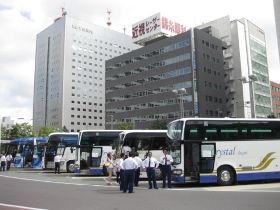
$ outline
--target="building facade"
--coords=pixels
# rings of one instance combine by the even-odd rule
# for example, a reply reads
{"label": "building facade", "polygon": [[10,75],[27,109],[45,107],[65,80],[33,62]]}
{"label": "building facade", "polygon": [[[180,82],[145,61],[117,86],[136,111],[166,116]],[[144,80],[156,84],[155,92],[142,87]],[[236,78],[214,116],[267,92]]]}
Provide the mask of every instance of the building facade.
{"label": "building facade", "polygon": [[50,126],[60,128],[66,127],[69,131],[74,132],[84,129],[104,129],[105,117],[105,60],[115,57],[139,48],[139,46],[132,43],[130,36],[65,15],[37,35],[34,86],[33,119],[34,130],[38,132],[42,126]]}
{"label": "building facade", "polygon": [[278,49],[279,61],[280,59],[280,0],[273,0],[274,8],[275,22],[276,28],[276,32],[278,44]]}
{"label": "building facade", "polygon": [[274,115],[278,118],[280,118],[280,84],[276,83],[272,81],[270,81],[271,87],[272,104],[273,111]]}
{"label": "building facade", "polygon": [[224,71],[223,52],[225,45],[221,40],[216,38],[202,30],[196,29],[191,29],[176,36],[168,37],[160,37],[147,43],[146,46],[115,58],[106,61],[106,114],[113,117],[106,122],[106,128],[115,128],[118,121],[126,123],[132,123],[135,129],[149,129],[157,120],[168,122],[183,117],[223,117],[226,113],[226,103],[224,79]]}
{"label": "building facade", "polygon": [[271,112],[271,104],[269,76],[267,57],[265,35],[264,31],[249,21],[244,18],[242,19],[231,21],[229,15],[202,25],[197,27],[200,28],[211,27],[211,34],[227,43],[227,48],[224,52],[225,61],[227,66],[225,72],[226,92],[227,98],[226,107],[228,111],[227,115],[230,117],[255,118],[266,118]]}

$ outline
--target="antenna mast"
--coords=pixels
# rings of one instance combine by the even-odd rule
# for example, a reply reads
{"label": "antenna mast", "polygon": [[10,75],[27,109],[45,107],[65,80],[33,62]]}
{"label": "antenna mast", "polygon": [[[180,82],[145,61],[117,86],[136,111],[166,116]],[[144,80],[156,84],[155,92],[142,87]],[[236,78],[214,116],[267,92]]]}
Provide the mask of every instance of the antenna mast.
{"label": "antenna mast", "polygon": [[66,13],[65,8],[66,7],[62,6],[61,7],[62,12],[61,17],[59,17],[55,19],[54,18],[54,22],[58,21],[60,19],[62,19],[60,18],[67,15],[67,11]]}
{"label": "antenna mast", "polygon": [[111,22],[110,16],[111,12],[111,10],[109,9],[107,9],[108,17],[107,16],[107,21],[108,29],[112,23]]}

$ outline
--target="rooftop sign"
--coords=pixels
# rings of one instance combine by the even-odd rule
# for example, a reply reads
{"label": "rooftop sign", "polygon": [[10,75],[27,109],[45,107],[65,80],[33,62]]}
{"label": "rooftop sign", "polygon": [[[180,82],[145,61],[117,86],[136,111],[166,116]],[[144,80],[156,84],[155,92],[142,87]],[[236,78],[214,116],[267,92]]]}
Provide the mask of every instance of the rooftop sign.
{"label": "rooftop sign", "polygon": [[132,25],[132,38],[134,43],[142,44],[148,41],[163,35],[169,36],[173,36],[182,33],[186,31],[186,26],[183,25],[177,22],[175,22],[167,17],[162,15],[159,13],[156,14],[151,16],[147,18]]}

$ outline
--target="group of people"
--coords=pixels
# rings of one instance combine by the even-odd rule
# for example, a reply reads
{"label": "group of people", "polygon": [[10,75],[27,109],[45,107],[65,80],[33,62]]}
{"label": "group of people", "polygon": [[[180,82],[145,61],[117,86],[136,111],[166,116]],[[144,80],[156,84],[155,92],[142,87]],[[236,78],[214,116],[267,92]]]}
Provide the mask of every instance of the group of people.
{"label": "group of people", "polygon": [[6,154],[8,155],[3,154],[3,156],[2,154],[0,158],[1,164],[0,171],[5,171],[5,166],[7,171],[8,169],[9,171],[11,163],[13,159],[12,155],[10,154]]}
{"label": "group of people", "polygon": [[[140,175],[140,168],[146,170],[148,181],[149,189],[155,188],[153,189],[158,189],[156,178],[156,174],[155,172],[161,162],[162,172],[162,177],[163,179],[162,188],[166,188],[166,176],[168,181],[167,184],[169,189],[171,186],[171,163],[173,162],[173,158],[168,154],[168,149],[163,149],[163,155],[161,156],[159,162],[156,158],[152,157],[152,152],[148,152],[148,157],[143,161],[137,156],[139,156],[138,152],[133,153],[129,151],[121,153],[119,161],[116,165],[117,170],[116,173],[117,177],[117,181],[120,185],[120,190],[124,192],[134,193],[133,188],[139,186],[138,184]],[[108,165],[107,170],[109,174],[107,184],[111,185],[112,174],[114,167],[112,155],[111,153],[107,153],[107,161]]]}

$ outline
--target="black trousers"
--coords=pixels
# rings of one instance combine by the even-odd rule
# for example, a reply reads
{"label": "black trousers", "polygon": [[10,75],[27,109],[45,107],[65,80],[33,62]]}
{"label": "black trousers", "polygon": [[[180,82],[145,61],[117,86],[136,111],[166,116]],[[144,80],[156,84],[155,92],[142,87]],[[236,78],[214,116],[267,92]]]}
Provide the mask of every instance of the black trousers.
{"label": "black trousers", "polygon": [[139,186],[138,185],[140,174],[140,168],[139,168],[135,171],[135,175],[134,184],[135,186]]}
{"label": "black trousers", "polygon": [[10,169],[11,161],[7,161],[7,170],[9,170]]}
{"label": "black trousers", "polygon": [[4,171],[5,171],[5,164],[6,162],[5,161],[1,161],[1,170]]}
{"label": "black trousers", "polygon": [[124,183],[125,179],[124,170],[120,170],[120,190],[123,191],[124,187]]}
{"label": "black trousers", "polygon": [[120,171],[117,171],[116,174],[116,180],[118,184],[120,181]]}
{"label": "black trousers", "polygon": [[58,173],[56,172],[60,173],[60,162],[55,162],[55,173]]}
{"label": "black trousers", "polygon": [[166,183],[166,178],[167,176],[168,183],[168,187],[171,188],[171,166],[169,165],[162,165],[162,173],[163,183],[163,187],[165,187]]}

